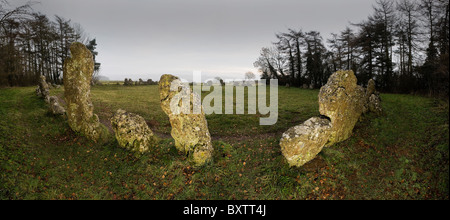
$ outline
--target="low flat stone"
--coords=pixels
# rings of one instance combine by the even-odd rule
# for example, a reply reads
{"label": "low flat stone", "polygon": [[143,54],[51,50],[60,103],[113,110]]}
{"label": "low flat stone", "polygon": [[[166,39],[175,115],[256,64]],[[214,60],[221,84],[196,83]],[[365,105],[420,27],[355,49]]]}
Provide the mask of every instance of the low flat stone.
{"label": "low flat stone", "polygon": [[144,118],[136,114],[126,112],[125,110],[119,109],[114,115],[111,119],[111,125],[118,143],[121,147],[126,149],[132,152],[138,153],[137,155],[145,153],[149,151],[151,147],[156,145],[159,141],[159,140],[148,126]]}
{"label": "low flat stone", "polygon": [[51,96],[49,97],[49,101],[50,111],[55,115],[63,115],[67,112],[65,110],[60,104],[57,97],[55,96]]}
{"label": "low flat stone", "polygon": [[313,117],[306,121],[302,124],[291,128],[283,134],[280,143],[282,153],[285,158],[290,166],[295,166],[299,167],[310,161],[316,157],[318,153],[322,150],[324,146],[328,141],[329,136],[331,131],[331,123],[329,119],[317,117]]}

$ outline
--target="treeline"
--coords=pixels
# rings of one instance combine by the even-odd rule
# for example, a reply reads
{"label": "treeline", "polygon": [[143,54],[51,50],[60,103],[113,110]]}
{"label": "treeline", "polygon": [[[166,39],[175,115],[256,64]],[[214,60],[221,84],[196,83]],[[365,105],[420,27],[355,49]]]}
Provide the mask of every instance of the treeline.
{"label": "treeline", "polygon": [[276,34],[276,41],[269,47],[262,48],[260,56],[254,64],[259,70],[263,79],[278,79],[281,84],[288,84],[292,86],[313,86],[317,88],[325,84],[330,74],[341,69],[353,70],[357,76],[359,83],[365,85],[370,78],[376,80],[378,89],[386,92],[415,93],[424,93],[432,95],[443,95],[448,97],[449,67],[449,0],[377,0],[374,4],[372,14],[364,21],[352,24],[340,33],[333,34],[325,43],[319,32],[313,31],[305,32],[301,30],[289,29],[285,32]]}
{"label": "treeline", "polygon": [[[79,24],[72,24],[71,21],[59,16],[55,16],[53,21],[42,13],[32,11],[32,3],[28,3],[19,7],[10,7],[10,4],[5,0],[0,0],[0,86],[21,86],[36,85],[40,75],[44,75],[49,83],[62,84],[63,61],[69,56],[69,48],[71,44],[76,41],[84,43],[93,52],[94,60],[98,52],[95,51],[97,44],[95,39],[89,39]],[[96,74],[100,67],[100,63],[95,63]]]}

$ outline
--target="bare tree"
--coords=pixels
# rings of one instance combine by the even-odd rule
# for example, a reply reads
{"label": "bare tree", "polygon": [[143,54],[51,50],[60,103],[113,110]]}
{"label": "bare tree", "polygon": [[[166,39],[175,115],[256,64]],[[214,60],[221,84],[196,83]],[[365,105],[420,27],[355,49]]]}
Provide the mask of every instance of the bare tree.
{"label": "bare tree", "polygon": [[252,80],[256,78],[254,73],[250,71],[249,71],[245,73],[245,79],[248,80]]}
{"label": "bare tree", "polygon": [[419,15],[418,13],[419,9],[417,2],[410,0],[400,0],[397,4],[397,9],[400,14],[400,20],[404,23],[406,40],[407,52],[407,64],[406,73],[410,76],[412,75],[413,69],[414,56],[414,52],[416,48],[416,41],[419,34],[419,25],[417,22]]}
{"label": "bare tree", "polygon": [[286,59],[284,58],[280,52],[277,47],[265,47],[261,49],[260,56],[256,62],[254,64],[255,67],[258,68],[261,73],[262,73],[261,78],[264,79],[280,79],[286,77],[284,71],[286,63]]}

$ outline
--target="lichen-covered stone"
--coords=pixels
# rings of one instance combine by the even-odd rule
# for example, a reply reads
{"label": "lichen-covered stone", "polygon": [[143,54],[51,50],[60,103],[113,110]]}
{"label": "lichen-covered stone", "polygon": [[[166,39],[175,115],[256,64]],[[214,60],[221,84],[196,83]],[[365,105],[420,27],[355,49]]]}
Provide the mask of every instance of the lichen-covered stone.
{"label": "lichen-covered stone", "polygon": [[41,97],[40,87],[39,84],[35,90],[36,95],[39,97]]}
{"label": "lichen-covered stone", "polygon": [[41,75],[40,74],[38,89],[36,91],[38,95],[39,96],[43,98],[48,104],[49,102],[49,85],[47,84],[45,76]]}
{"label": "lichen-covered stone", "polygon": [[[201,103],[200,97],[197,94],[193,93],[189,86],[184,83],[177,77],[170,75],[163,75],[159,82],[160,97],[162,110],[168,115],[172,128],[171,134],[175,141],[175,145],[178,150],[187,153],[195,165],[200,166],[212,160],[213,148],[211,142],[211,137],[209,132],[207,123]],[[176,109],[174,105],[178,105],[189,110],[190,114],[186,114],[182,111],[174,110]],[[193,114],[194,106],[202,108],[200,114]],[[178,103],[171,102],[174,97],[180,98],[180,102]],[[188,100],[188,105],[182,105],[182,100]],[[171,85],[174,89],[176,91],[171,91]]]}
{"label": "lichen-covered stone", "polygon": [[368,112],[372,112],[379,115],[380,113],[381,115],[383,111],[381,105],[381,100],[379,92],[376,91],[375,82],[372,78],[368,82],[366,93],[366,102],[367,110]]}
{"label": "lichen-covered stone", "polygon": [[376,88],[375,81],[372,79],[371,78],[368,82],[366,92],[367,97],[371,97],[369,96],[373,94],[376,92]]}
{"label": "lichen-covered stone", "polygon": [[369,98],[368,107],[369,111],[374,113],[378,115],[382,114],[383,110],[381,106],[381,100],[380,96],[376,94],[371,94]]}
{"label": "lichen-covered stone", "polygon": [[64,73],[63,78],[65,91],[64,92],[65,99],[67,106],[68,123],[72,130],[85,136],[93,141],[100,142],[106,141],[108,134],[109,134],[107,128],[100,123],[97,115],[93,113],[93,107],[90,96],[90,90],[93,72],[94,70],[94,62],[92,53],[81,43],[75,42],[70,47],[71,56],[65,60],[63,69]]}
{"label": "lichen-covered stone", "polygon": [[136,114],[131,113],[127,113],[126,111],[119,109],[114,115],[111,119],[111,125],[115,135],[117,141],[120,146],[139,155],[143,153],[148,152],[151,147],[156,145],[159,140],[148,126],[144,118]]}
{"label": "lichen-covered stone", "polygon": [[299,167],[310,161],[315,158],[317,154],[321,151],[328,140],[331,132],[331,123],[329,119],[317,117],[313,117],[306,121],[302,124],[291,128],[282,135],[280,142],[281,150],[283,155],[287,160],[290,166],[295,166]]}
{"label": "lichen-covered stone", "polygon": [[57,97],[55,96],[51,96],[49,97],[49,101],[50,111],[55,115],[63,115],[67,112],[65,110],[60,104]]}
{"label": "lichen-covered stone", "polygon": [[363,88],[357,85],[357,81],[356,77],[352,71],[338,71],[330,76],[326,85],[325,85],[320,89],[319,98],[319,110],[321,114],[330,118],[332,127],[329,141],[325,146],[330,146],[334,144],[348,139],[351,135],[354,127],[361,115],[364,109],[365,97],[365,93]]}

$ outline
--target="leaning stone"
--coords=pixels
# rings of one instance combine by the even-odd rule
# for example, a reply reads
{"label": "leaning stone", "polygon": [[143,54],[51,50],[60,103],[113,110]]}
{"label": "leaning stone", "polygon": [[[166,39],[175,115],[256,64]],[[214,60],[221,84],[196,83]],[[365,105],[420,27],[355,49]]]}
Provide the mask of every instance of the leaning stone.
{"label": "leaning stone", "polygon": [[63,115],[67,112],[65,110],[60,104],[57,97],[55,96],[50,96],[49,99],[50,111],[55,115]]}
{"label": "leaning stone", "polygon": [[39,90],[36,92],[40,92],[40,97],[44,98],[44,99],[48,104],[49,102],[49,85],[47,84],[45,76],[41,75],[39,79]]}
{"label": "leaning stone", "polygon": [[[211,138],[199,95],[193,93],[191,88],[186,84],[181,82],[180,78],[170,75],[163,75],[159,82],[159,86],[161,105],[164,112],[168,115],[172,128],[171,134],[175,141],[175,145],[178,150],[188,154],[195,165],[200,166],[212,160],[213,148],[211,142]],[[180,105],[183,100],[188,100],[189,106],[182,106],[182,108],[188,108],[192,114],[186,114],[173,108]],[[193,114],[192,110],[194,107],[200,107],[201,111],[200,114]],[[180,98],[180,102],[172,103],[172,98]],[[170,90],[172,85],[175,91]]]}
{"label": "leaning stone", "polygon": [[290,166],[295,166],[300,167],[315,158],[318,153],[322,150],[324,146],[327,142],[331,131],[331,122],[325,118],[313,117],[306,121],[302,124],[291,128],[283,134],[280,142],[281,150],[283,155],[287,160]]}
{"label": "leaning stone", "polygon": [[348,139],[351,135],[354,127],[361,115],[364,109],[365,98],[364,89],[356,84],[357,82],[356,76],[354,75],[353,71],[338,71],[330,76],[326,85],[325,85],[320,89],[319,98],[319,108],[320,114],[329,117],[331,121],[332,129],[329,141],[325,146],[330,146],[334,144]]}
{"label": "leaning stone", "polygon": [[70,47],[71,57],[67,58],[64,63],[64,73],[63,77],[65,91],[64,92],[65,100],[67,104],[67,109],[68,123],[72,130],[85,136],[91,140],[98,142],[106,141],[108,134],[107,128],[100,123],[97,115],[93,113],[93,106],[91,101],[90,92],[92,77],[94,69],[94,62],[92,53],[81,43],[75,42]]}
{"label": "leaning stone", "polygon": [[149,149],[157,144],[159,140],[148,126],[144,118],[138,115],[131,113],[127,113],[126,111],[119,109],[114,115],[111,119],[112,128],[115,134],[116,139],[118,143],[121,147],[133,152],[138,153],[135,155],[139,155],[149,151]]}

